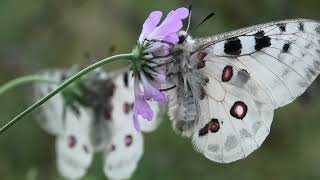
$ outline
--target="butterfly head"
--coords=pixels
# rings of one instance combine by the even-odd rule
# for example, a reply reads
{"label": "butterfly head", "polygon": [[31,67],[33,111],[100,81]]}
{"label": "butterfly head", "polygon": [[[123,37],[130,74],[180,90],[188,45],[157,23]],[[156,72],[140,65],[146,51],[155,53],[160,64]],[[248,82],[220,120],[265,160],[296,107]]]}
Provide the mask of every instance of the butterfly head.
{"label": "butterfly head", "polygon": [[182,30],[178,32],[179,42],[178,40],[178,45],[181,45],[186,44],[191,42],[192,40],[191,36],[186,32],[186,31]]}
{"label": "butterfly head", "polygon": [[181,56],[181,55],[185,56],[186,54],[190,54],[191,50],[192,50],[192,46],[194,43],[194,41],[189,34],[185,31],[179,31],[178,35],[179,39],[179,41],[174,47],[173,51],[173,55],[177,58],[177,56]]}

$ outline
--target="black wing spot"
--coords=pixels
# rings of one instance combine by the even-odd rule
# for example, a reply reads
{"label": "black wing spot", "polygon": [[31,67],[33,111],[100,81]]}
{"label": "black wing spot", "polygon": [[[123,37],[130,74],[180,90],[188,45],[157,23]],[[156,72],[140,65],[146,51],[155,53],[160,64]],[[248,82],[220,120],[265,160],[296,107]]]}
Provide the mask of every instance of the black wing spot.
{"label": "black wing spot", "polygon": [[230,39],[229,39],[225,42],[224,51],[226,54],[233,55],[240,55],[241,53],[242,46],[241,41],[239,38],[232,38]]}
{"label": "black wing spot", "polygon": [[265,32],[264,31],[260,31],[255,34],[255,39],[256,43],[255,48],[258,52],[259,51],[264,48],[267,47],[269,47],[271,45],[271,41],[270,37],[266,36],[264,36]]}
{"label": "black wing spot", "polygon": [[240,70],[239,70],[237,74],[239,79],[242,81],[240,82],[244,84],[247,83],[250,78],[250,74],[246,71],[248,70],[242,69]]}
{"label": "black wing spot", "polygon": [[281,32],[286,32],[286,24],[282,23],[276,25],[279,27],[279,28]]}
{"label": "black wing spot", "polygon": [[290,46],[290,44],[289,43],[285,43],[282,50],[283,53],[288,53]]}
{"label": "black wing spot", "polygon": [[299,31],[303,32],[304,30],[304,24],[301,22],[299,22],[298,27]]}
{"label": "black wing spot", "polygon": [[199,130],[198,134],[201,138],[201,136],[205,136],[209,131],[209,127],[208,123],[206,124],[205,125],[205,126]]}
{"label": "black wing spot", "polygon": [[202,86],[200,89],[200,100],[203,100],[206,96],[207,94],[204,88]]}
{"label": "black wing spot", "polygon": [[116,147],[113,143],[110,148],[110,151],[115,151],[116,149]]}
{"label": "black wing spot", "polygon": [[261,30],[254,34],[255,37],[260,36],[264,36],[265,32],[262,30]]}
{"label": "black wing spot", "polygon": [[123,75],[123,79],[125,87],[128,87],[129,80],[128,82],[129,76],[128,78],[129,75],[126,71]]}
{"label": "black wing spot", "polygon": [[89,153],[89,150],[87,145],[83,145],[82,147],[84,152],[87,153]]}

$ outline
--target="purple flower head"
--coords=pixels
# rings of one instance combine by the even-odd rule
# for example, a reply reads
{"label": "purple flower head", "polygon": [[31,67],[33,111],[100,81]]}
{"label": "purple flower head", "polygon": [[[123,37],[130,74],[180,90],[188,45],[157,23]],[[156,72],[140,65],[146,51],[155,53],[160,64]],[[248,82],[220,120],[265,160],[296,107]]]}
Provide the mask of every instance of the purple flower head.
{"label": "purple flower head", "polygon": [[133,117],[135,126],[138,131],[140,126],[138,119],[140,115],[143,119],[152,120],[154,114],[147,101],[151,100],[156,101],[161,104],[167,103],[167,98],[165,92],[161,92],[160,89],[161,85],[166,83],[166,64],[172,62],[173,58],[171,53],[173,45],[177,44],[179,40],[178,33],[181,29],[183,27],[182,20],[188,17],[189,13],[188,8],[178,8],[178,9],[170,11],[165,19],[159,24],[163,13],[159,11],[155,11],[151,13],[143,24],[143,28],[138,41],[139,44],[137,48],[140,52],[141,57],[134,62],[132,66],[134,77],[135,91],[135,99],[133,113]]}

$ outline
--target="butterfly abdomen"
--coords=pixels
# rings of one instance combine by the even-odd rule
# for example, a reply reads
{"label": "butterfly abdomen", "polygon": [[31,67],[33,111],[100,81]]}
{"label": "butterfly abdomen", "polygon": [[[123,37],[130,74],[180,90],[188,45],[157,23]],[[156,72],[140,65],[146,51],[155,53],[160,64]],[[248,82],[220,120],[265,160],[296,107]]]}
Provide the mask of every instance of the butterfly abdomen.
{"label": "butterfly abdomen", "polygon": [[173,120],[173,125],[176,130],[183,135],[188,136],[190,136],[196,123],[198,120],[197,106],[195,100],[194,96],[190,90],[186,90],[183,88],[178,88],[177,92],[176,103],[177,107],[170,113]]}
{"label": "butterfly abdomen", "polygon": [[169,112],[170,116],[173,121],[173,125],[176,131],[185,136],[191,136],[195,127],[199,120],[199,111],[200,107],[199,103],[202,97],[205,95],[202,87],[205,87],[206,82],[202,80],[203,78],[202,74],[193,70],[185,73],[178,73],[174,81],[176,84],[176,88],[172,90],[169,94],[169,100],[170,98],[169,107]]}

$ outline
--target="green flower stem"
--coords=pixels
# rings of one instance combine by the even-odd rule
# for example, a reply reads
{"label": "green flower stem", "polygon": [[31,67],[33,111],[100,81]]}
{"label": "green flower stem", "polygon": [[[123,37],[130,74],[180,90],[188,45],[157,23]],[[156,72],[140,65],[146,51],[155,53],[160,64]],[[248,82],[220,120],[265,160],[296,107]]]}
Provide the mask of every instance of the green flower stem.
{"label": "green flower stem", "polygon": [[8,82],[0,87],[0,96],[6,92],[17,87],[21,85],[27,84],[31,82],[35,82],[52,83],[58,83],[58,82],[51,79],[46,78],[38,75],[28,75],[30,76],[25,76],[17,78]]}
{"label": "green flower stem", "polygon": [[118,60],[135,60],[137,55],[136,55],[134,51],[132,54],[122,54],[116,55],[106,58],[91,65],[85,68],[73,76],[66,80],[54,90],[51,92],[46,96],[36,102],[21,113],[15,117],[3,126],[0,130],[0,135],[3,133],[17,122],[35,110],[51,98],[60,92],[69,85],[89,72],[111,62]]}

